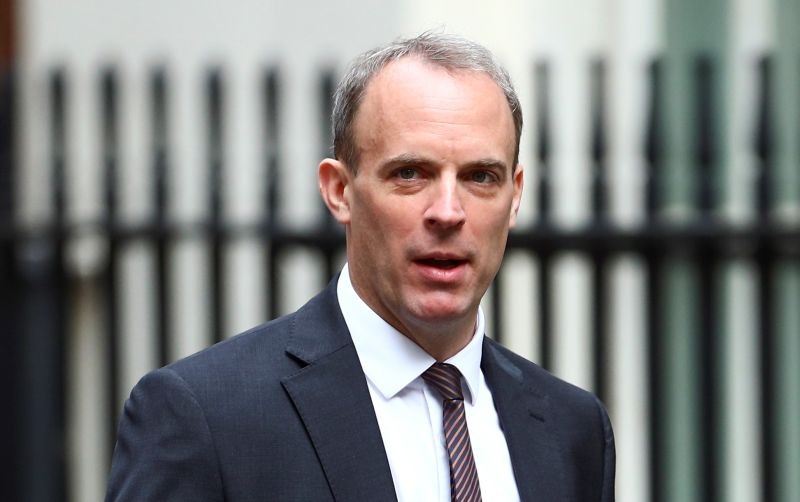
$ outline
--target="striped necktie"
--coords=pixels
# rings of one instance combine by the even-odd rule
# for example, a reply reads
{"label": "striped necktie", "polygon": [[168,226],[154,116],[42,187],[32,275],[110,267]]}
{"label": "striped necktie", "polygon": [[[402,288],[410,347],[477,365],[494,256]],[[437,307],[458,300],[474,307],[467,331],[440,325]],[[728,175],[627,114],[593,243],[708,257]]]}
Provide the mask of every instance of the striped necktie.
{"label": "striped necktie", "polygon": [[441,363],[435,363],[422,374],[423,379],[435,388],[443,397],[443,430],[450,463],[451,501],[456,502],[467,502],[482,501],[478,476],[473,456],[466,420],[461,383],[461,375],[458,369],[453,365]]}

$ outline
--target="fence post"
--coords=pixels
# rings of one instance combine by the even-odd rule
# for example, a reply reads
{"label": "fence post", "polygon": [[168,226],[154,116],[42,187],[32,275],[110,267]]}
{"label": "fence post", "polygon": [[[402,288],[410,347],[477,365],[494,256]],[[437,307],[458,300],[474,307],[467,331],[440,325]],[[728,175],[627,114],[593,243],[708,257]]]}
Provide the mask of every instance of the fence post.
{"label": "fence post", "polygon": [[[18,411],[25,396],[19,381],[19,342],[21,338],[17,323],[16,282],[14,266],[14,216],[13,212],[14,160],[14,75],[13,71],[0,68],[0,326],[3,330],[0,340],[0,381],[4,381],[7,390],[6,405],[10,412],[0,414],[0,429],[7,431],[17,431],[20,426],[20,417]],[[22,467],[18,462],[25,444],[21,442],[18,434],[0,434],[0,500],[16,500],[20,499],[18,470]]]}

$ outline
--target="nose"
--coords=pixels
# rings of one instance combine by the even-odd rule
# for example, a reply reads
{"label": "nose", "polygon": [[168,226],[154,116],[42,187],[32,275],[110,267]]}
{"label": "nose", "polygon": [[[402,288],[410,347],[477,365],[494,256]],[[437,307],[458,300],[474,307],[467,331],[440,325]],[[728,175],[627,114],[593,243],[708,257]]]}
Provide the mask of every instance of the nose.
{"label": "nose", "polygon": [[458,189],[457,181],[453,179],[444,178],[439,180],[433,187],[431,199],[424,215],[425,221],[427,226],[438,229],[450,229],[457,228],[463,225],[466,215]]}

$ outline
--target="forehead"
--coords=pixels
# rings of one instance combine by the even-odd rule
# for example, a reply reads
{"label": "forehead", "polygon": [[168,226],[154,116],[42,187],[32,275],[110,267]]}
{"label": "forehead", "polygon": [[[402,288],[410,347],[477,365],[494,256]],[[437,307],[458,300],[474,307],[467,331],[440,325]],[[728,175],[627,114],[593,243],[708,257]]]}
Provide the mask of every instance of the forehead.
{"label": "forehead", "polygon": [[498,85],[488,74],[478,71],[445,68],[415,57],[409,56],[387,64],[368,84],[355,118],[355,141],[358,149],[368,148],[375,141],[400,132],[423,125],[433,132],[439,130],[453,133],[461,130],[465,133],[497,136],[513,150],[515,136],[512,114],[504,93]]}
{"label": "forehead", "polygon": [[368,83],[361,101],[361,105],[378,99],[387,104],[386,97],[410,96],[418,100],[447,93],[454,98],[462,97],[471,90],[476,90],[488,100],[493,98],[503,105],[497,112],[510,111],[505,96],[497,83],[485,72],[474,70],[448,68],[422,59],[416,56],[407,56],[386,64]]}

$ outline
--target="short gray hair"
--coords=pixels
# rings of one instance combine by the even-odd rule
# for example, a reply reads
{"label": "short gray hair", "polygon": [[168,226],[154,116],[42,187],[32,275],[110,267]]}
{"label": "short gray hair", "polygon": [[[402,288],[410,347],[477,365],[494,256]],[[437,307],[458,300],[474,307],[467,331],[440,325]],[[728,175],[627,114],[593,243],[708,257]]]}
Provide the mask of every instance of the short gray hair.
{"label": "short gray hair", "polygon": [[427,62],[451,71],[461,70],[485,73],[497,84],[504,94],[512,114],[515,131],[515,142],[514,167],[518,164],[521,132],[523,123],[521,105],[508,73],[499,63],[493,54],[485,47],[465,38],[450,34],[425,32],[416,37],[397,40],[385,46],[371,50],[357,57],[352,63],[336,89],[331,120],[334,144],[334,156],[348,165],[351,170],[356,171],[359,159],[354,130],[355,117],[368,85],[373,77],[379,73],[387,64],[407,56],[415,56]]}

